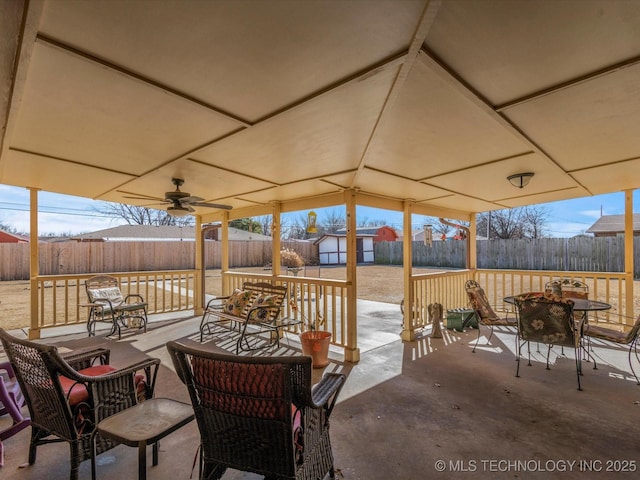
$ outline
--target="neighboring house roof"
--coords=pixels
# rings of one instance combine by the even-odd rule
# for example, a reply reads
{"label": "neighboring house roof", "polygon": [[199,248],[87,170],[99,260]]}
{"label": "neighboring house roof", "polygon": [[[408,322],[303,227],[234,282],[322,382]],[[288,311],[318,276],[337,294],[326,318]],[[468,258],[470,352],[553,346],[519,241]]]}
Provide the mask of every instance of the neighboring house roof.
{"label": "neighboring house roof", "polygon": [[0,243],[29,243],[29,237],[21,235],[8,232],[0,229]]}
{"label": "neighboring house roof", "polygon": [[[621,233],[625,231],[624,220],[625,214],[618,215],[602,215],[586,232],[595,234],[600,233]],[[633,213],[633,231],[640,231],[640,213]]]}
{"label": "neighboring house roof", "polygon": [[[362,234],[363,235],[369,234],[370,235],[376,235],[379,229],[383,228],[387,228],[392,229],[392,227],[386,226],[382,225],[384,226],[364,227],[357,227],[356,230],[356,234],[358,235]],[[346,228],[343,228],[336,230],[335,234],[346,234]]]}
{"label": "neighboring house roof", "polygon": [[[142,240],[147,241],[194,241],[195,237],[195,227],[191,226],[161,226],[139,225],[122,225],[116,227],[74,236],[70,239],[78,241],[138,241]],[[272,237],[229,227],[229,240],[252,240],[271,241]]]}

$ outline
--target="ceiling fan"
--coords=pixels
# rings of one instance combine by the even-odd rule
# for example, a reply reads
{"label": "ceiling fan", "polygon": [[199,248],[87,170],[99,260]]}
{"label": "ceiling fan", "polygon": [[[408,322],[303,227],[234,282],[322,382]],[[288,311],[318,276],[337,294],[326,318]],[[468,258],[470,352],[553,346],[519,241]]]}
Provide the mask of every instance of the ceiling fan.
{"label": "ceiling fan", "polygon": [[125,196],[124,198],[143,200],[157,200],[163,202],[157,205],[170,204],[166,211],[170,215],[179,217],[183,217],[195,211],[194,206],[206,207],[229,210],[233,207],[227,205],[204,202],[203,198],[191,195],[190,193],[181,191],[180,188],[183,184],[185,180],[178,178],[172,178],[171,181],[176,187],[175,191],[165,192],[164,200],[154,197],[143,197]]}

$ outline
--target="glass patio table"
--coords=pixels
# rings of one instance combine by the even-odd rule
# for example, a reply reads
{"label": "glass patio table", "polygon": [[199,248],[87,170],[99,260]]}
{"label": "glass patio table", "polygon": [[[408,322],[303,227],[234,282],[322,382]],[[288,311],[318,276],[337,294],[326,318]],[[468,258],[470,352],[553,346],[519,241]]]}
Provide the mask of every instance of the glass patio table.
{"label": "glass patio table", "polygon": [[[594,300],[579,298],[569,298],[574,302],[573,310],[579,312],[583,312],[582,319],[582,324],[587,323],[588,316],[588,312],[597,311],[603,311],[611,309],[612,306],[608,303]],[[503,298],[504,302],[509,304],[516,305],[516,301],[515,300],[517,296],[508,296]]]}

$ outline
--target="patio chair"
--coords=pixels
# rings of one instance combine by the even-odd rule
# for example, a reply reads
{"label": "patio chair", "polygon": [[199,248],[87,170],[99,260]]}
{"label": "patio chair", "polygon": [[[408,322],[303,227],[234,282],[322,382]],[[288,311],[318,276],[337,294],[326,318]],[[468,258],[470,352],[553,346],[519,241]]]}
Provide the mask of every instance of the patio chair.
{"label": "patio chair", "polygon": [[0,468],[4,463],[4,450],[3,441],[13,436],[30,425],[30,419],[22,416],[21,409],[24,405],[24,399],[14,372],[9,362],[2,362],[0,365],[0,371],[4,371],[5,374],[0,375],[0,417],[7,414],[11,417],[12,423],[0,431]]}
{"label": "patio chair", "polygon": [[578,386],[578,390],[582,390],[580,382],[581,370],[581,362],[580,329],[576,326],[573,316],[573,300],[549,295],[535,293],[537,294],[526,294],[516,297],[516,304],[518,312],[518,340],[516,377],[519,377],[519,372],[522,347],[527,343],[528,357],[528,366],[531,366],[531,354],[529,342],[547,344],[546,369],[550,370],[549,362],[550,352],[553,346],[565,346],[574,348]]}
{"label": "patio chair", "polygon": [[[545,286],[545,292],[550,292],[555,295],[565,298],[571,298],[588,299],[589,295],[589,288],[587,284],[581,281],[568,278],[564,278],[548,282]],[[579,323],[587,319],[587,312],[582,312],[574,311],[574,318],[577,323]],[[564,355],[564,350],[561,351]]]}
{"label": "patio chair", "polygon": [[312,388],[311,357],[304,356],[252,357],[241,357],[207,351],[170,341],[167,346],[177,373],[188,389],[201,435],[200,466],[200,479],[220,479],[228,467],[263,475],[268,479],[324,479],[328,472],[331,478],[335,478],[333,459],[329,431],[329,418],[346,377],[342,374],[328,373]]}
{"label": "patio chair", "polygon": [[624,345],[629,347],[628,354],[629,365],[638,385],[640,385],[640,381],[633,366],[632,354],[635,354],[636,361],[640,362],[640,358],[638,354],[637,346],[640,335],[640,314],[634,324],[627,332],[605,326],[590,324],[588,323],[584,325],[582,336],[587,339],[587,345],[585,350],[589,356],[594,362],[594,369],[597,369],[597,364],[592,352],[592,339],[597,339],[620,345]]}
{"label": "patio chair", "polygon": [[[465,289],[468,296],[471,307],[474,311],[478,320],[479,325],[489,326],[491,330],[488,342],[492,338],[494,326],[500,326],[517,327],[516,320],[510,319],[508,317],[502,318],[497,315],[491,306],[482,287],[474,280],[468,280],[465,285]],[[474,354],[480,337],[480,328],[478,328],[478,335],[472,351]]]}
{"label": "patio chair", "polygon": [[152,397],[158,368],[160,360],[150,358],[121,369],[116,369],[109,364],[109,350],[102,348],[82,351],[62,357],[55,346],[44,345],[16,338],[0,328],[0,339],[14,370],[30,414],[32,428],[28,459],[30,466],[36,462],[37,446],[56,442],[67,442],[70,447],[70,480],[77,480],[80,463],[92,458],[93,448],[98,455],[118,444],[96,434],[94,446],[93,433],[96,425],[100,420],[132,406],[142,400]]}
{"label": "patio chair", "polygon": [[121,336],[121,326],[136,326],[147,331],[147,304],[140,294],[129,294],[125,296],[121,292],[118,279],[111,276],[102,275],[92,277],[86,280],[85,285],[88,298],[91,305],[87,327],[90,336],[95,335],[95,322],[110,322],[112,326],[109,335],[113,335],[117,331],[119,340]]}

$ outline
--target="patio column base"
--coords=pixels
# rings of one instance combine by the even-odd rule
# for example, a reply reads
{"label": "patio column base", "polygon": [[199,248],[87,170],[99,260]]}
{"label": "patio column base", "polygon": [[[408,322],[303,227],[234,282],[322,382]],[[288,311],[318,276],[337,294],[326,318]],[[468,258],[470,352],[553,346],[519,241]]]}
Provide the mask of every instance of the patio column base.
{"label": "patio column base", "polygon": [[415,330],[409,330],[403,329],[400,335],[402,340],[410,342],[410,341],[414,341],[416,338]]}
{"label": "patio column base", "polygon": [[344,352],[345,361],[349,362],[356,363],[360,361],[360,350],[359,348],[355,348],[345,347]]}

